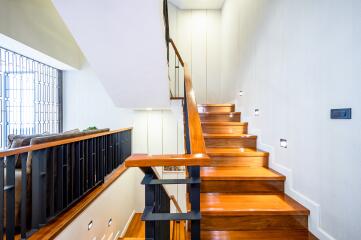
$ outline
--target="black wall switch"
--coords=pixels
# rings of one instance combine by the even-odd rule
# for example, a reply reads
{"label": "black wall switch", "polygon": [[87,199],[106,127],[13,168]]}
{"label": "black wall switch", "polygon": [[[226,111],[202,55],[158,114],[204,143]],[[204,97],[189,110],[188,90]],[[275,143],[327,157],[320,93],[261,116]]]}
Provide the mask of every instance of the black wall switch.
{"label": "black wall switch", "polygon": [[351,119],[352,115],[351,117],[351,108],[344,108],[342,109],[331,109],[331,119]]}

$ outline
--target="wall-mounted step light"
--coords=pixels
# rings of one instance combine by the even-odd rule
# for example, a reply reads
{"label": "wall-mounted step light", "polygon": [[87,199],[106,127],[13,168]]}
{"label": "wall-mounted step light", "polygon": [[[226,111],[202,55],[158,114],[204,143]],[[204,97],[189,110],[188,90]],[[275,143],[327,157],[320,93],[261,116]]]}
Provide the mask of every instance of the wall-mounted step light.
{"label": "wall-mounted step light", "polygon": [[110,218],[108,222],[108,227],[110,227],[112,223],[112,218]]}
{"label": "wall-mounted step light", "polygon": [[243,91],[239,91],[239,96],[243,96],[244,92]]}
{"label": "wall-mounted step light", "polygon": [[254,109],[254,116],[259,116],[260,114],[260,110],[258,109]]}
{"label": "wall-mounted step light", "polygon": [[280,147],[287,148],[288,144],[286,139],[280,139]]}
{"label": "wall-mounted step light", "polygon": [[91,220],[88,224],[88,231],[91,230],[91,229],[93,225],[93,221]]}

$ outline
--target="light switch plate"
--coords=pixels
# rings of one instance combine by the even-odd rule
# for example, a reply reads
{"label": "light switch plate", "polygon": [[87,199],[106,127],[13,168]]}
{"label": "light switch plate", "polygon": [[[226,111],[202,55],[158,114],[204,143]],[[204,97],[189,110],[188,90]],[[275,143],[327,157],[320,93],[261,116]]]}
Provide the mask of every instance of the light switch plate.
{"label": "light switch plate", "polygon": [[331,109],[330,116],[331,119],[351,119],[352,117],[352,109],[350,108],[344,108],[340,109]]}

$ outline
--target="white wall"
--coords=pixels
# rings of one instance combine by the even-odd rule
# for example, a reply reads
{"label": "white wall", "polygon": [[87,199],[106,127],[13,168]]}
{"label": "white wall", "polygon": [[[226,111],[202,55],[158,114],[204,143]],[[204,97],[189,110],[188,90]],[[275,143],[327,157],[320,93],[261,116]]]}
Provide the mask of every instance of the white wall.
{"label": "white wall", "polygon": [[221,72],[220,63],[221,17],[221,10],[181,10],[169,3],[170,35],[174,40],[184,60],[190,67],[193,84],[195,90],[197,102],[200,103],[216,103],[220,101],[220,76]]}
{"label": "white wall", "polygon": [[[250,122],[250,131],[260,136],[259,143],[260,147],[271,152],[271,167],[287,176],[286,192],[311,210],[310,229],[321,239],[337,239],[342,240],[359,239],[361,235],[359,220],[361,216],[360,204],[361,200],[361,161],[359,161],[361,141],[361,72],[360,68],[361,62],[361,2],[356,0],[305,0],[301,1],[279,0],[272,1],[262,0],[227,0],[223,8],[222,19],[222,50],[222,79],[228,86],[223,95],[228,96],[228,100],[235,99],[238,110],[242,111],[243,119]],[[353,107],[353,120],[330,120],[330,108]],[[287,139],[289,144],[288,149],[280,149],[279,144],[280,137]],[[260,117],[252,116],[254,108],[260,108]],[[236,95],[238,89],[245,92],[243,98]],[[232,74],[228,75],[228,69],[232,69]]]}
{"label": "white wall", "polygon": [[[87,208],[63,231],[55,238],[58,240],[81,239],[90,239],[94,240],[107,239],[118,239],[134,213],[135,212],[143,211],[144,205],[144,193],[143,187],[140,183],[144,175],[140,170],[136,168],[129,169],[121,176],[101,195]],[[91,220],[93,223],[92,229],[88,230],[88,225]],[[143,201],[138,201],[139,194],[142,193],[141,198]],[[112,224],[108,226],[109,219],[112,219]]]}
{"label": "white wall", "polygon": [[[57,60],[74,68],[78,68],[82,65],[84,58],[81,51],[58,14],[51,1],[37,0],[28,1],[16,0],[0,0],[0,33],[23,44],[28,47],[33,48],[32,52],[23,45],[20,49],[19,44],[8,44],[9,41],[3,42],[0,35],[0,46],[6,47],[25,55],[36,59],[56,67],[65,68],[61,63],[56,63]],[[56,60],[48,62],[48,59],[44,58],[43,54]],[[22,50],[27,49],[26,53]]]}
{"label": "white wall", "polygon": [[86,62],[80,70],[72,71],[65,71],[63,79],[63,100],[64,122],[64,130],[68,130],[78,128],[84,129],[90,126],[95,126],[99,128],[108,128],[115,129],[133,126],[133,111],[128,109],[124,109],[116,107],[105,90],[102,84],[90,66]]}
{"label": "white wall", "polygon": [[[184,154],[184,140],[183,117],[182,106],[181,101],[172,101],[171,108],[160,110],[138,110],[134,111],[133,151],[134,153],[149,154]],[[185,185],[165,185],[170,195],[174,195],[182,209],[183,212],[186,212],[186,190]],[[161,178],[168,179],[180,179],[185,178],[184,172],[174,173],[176,172],[165,172],[162,167],[157,167],[157,170]],[[171,204],[171,211],[175,212],[174,206]]]}

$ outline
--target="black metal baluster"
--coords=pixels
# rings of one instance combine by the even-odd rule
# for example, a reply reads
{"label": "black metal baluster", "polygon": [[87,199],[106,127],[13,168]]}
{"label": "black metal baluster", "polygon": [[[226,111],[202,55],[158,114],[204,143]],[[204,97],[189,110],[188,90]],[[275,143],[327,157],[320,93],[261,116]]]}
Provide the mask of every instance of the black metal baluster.
{"label": "black metal baluster", "polygon": [[75,144],[74,142],[75,148],[75,184],[76,184],[75,189],[76,194],[77,198],[81,196],[83,193],[82,189],[81,188],[81,166],[80,168],[81,161],[80,146],[80,142],[76,142]]}
{"label": "black metal baluster", "polygon": [[99,182],[101,180],[100,173],[100,162],[101,160],[100,151],[101,153],[100,148],[100,139],[99,137],[95,139],[96,161],[96,182]]}
{"label": "black metal baluster", "polygon": [[57,201],[56,208],[56,212],[59,213],[63,208],[63,195],[64,187],[63,183],[64,167],[64,157],[63,159],[64,150],[63,152],[64,146],[59,146],[57,150],[57,178],[58,176],[57,183],[57,195],[56,197]]}
{"label": "black metal baluster", "polygon": [[6,159],[6,179],[5,184],[4,191],[6,194],[6,239],[14,239],[15,229],[15,157],[14,155],[12,156],[8,156]]}
{"label": "black metal baluster", "polygon": [[[191,207],[192,212],[199,213],[200,211],[200,183],[196,183],[194,184],[190,184],[190,191],[189,195],[190,199]],[[200,220],[192,220],[191,223],[191,239],[195,239],[196,240],[200,239]],[[198,166],[192,166],[194,167],[190,167],[190,173],[189,171],[190,176],[194,179],[199,179],[200,177],[200,167]]]}
{"label": "black metal baluster", "polygon": [[46,177],[46,163],[47,149],[43,150],[32,151],[32,227],[35,229],[39,229],[40,225],[46,223]]}
{"label": "black metal baluster", "polygon": [[79,148],[80,166],[80,183],[81,181],[80,188],[82,190],[80,190],[83,194],[85,191],[85,167],[84,150],[84,141],[80,141],[79,144]]}
{"label": "black metal baluster", "polygon": [[4,235],[4,198],[4,163],[4,159],[2,156],[0,159],[0,209],[1,207],[0,216],[0,238],[3,239]]}
{"label": "black metal baluster", "polygon": [[63,208],[65,208],[69,202],[69,174],[70,176],[69,169],[69,153],[68,155],[69,149],[69,144],[65,144],[63,148],[63,187]]}
{"label": "black metal baluster", "polygon": [[104,142],[104,137],[100,137],[100,169],[101,177],[104,181],[105,173],[105,156],[104,158],[105,153]]}
{"label": "black metal baluster", "polygon": [[88,159],[89,165],[88,178],[89,188],[92,188],[94,185],[94,164],[93,147],[93,139],[90,139],[88,142]]}
{"label": "black metal baluster", "polygon": [[[154,207],[155,195],[155,186],[157,185],[145,185],[145,207],[148,208],[152,208]],[[145,224],[145,238],[148,239],[155,239],[155,222],[153,221],[146,221]]]}
{"label": "black metal baluster", "polygon": [[54,168],[55,168],[56,150],[55,148],[51,148],[50,150],[49,148],[49,155],[50,157],[47,172],[48,172],[47,176],[48,182],[48,186],[49,196],[47,200],[49,207],[49,212],[47,217],[50,218],[54,216],[54,207],[55,195],[54,191],[55,187],[55,178],[56,176]]}
{"label": "black metal baluster", "polygon": [[28,153],[24,153],[20,155],[21,165],[21,208],[20,212],[21,216],[20,215],[21,233],[21,237],[22,239],[26,239],[27,224],[27,200],[28,202],[27,193],[27,180],[28,176],[27,171],[27,163]]}
{"label": "black metal baluster", "polygon": [[89,142],[90,141],[86,140],[84,142],[84,166],[85,164],[84,171],[85,189],[86,192],[90,187],[89,182],[89,166],[90,162],[89,155]]}
{"label": "black metal baluster", "polygon": [[76,172],[75,149],[75,145],[74,143],[70,143],[70,166],[71,170],[70,175],[70,193],[71,195],[70,202],[73,202],[78,196],[76,190],[76,186],[75,186],[77,181],[76,176]]}

